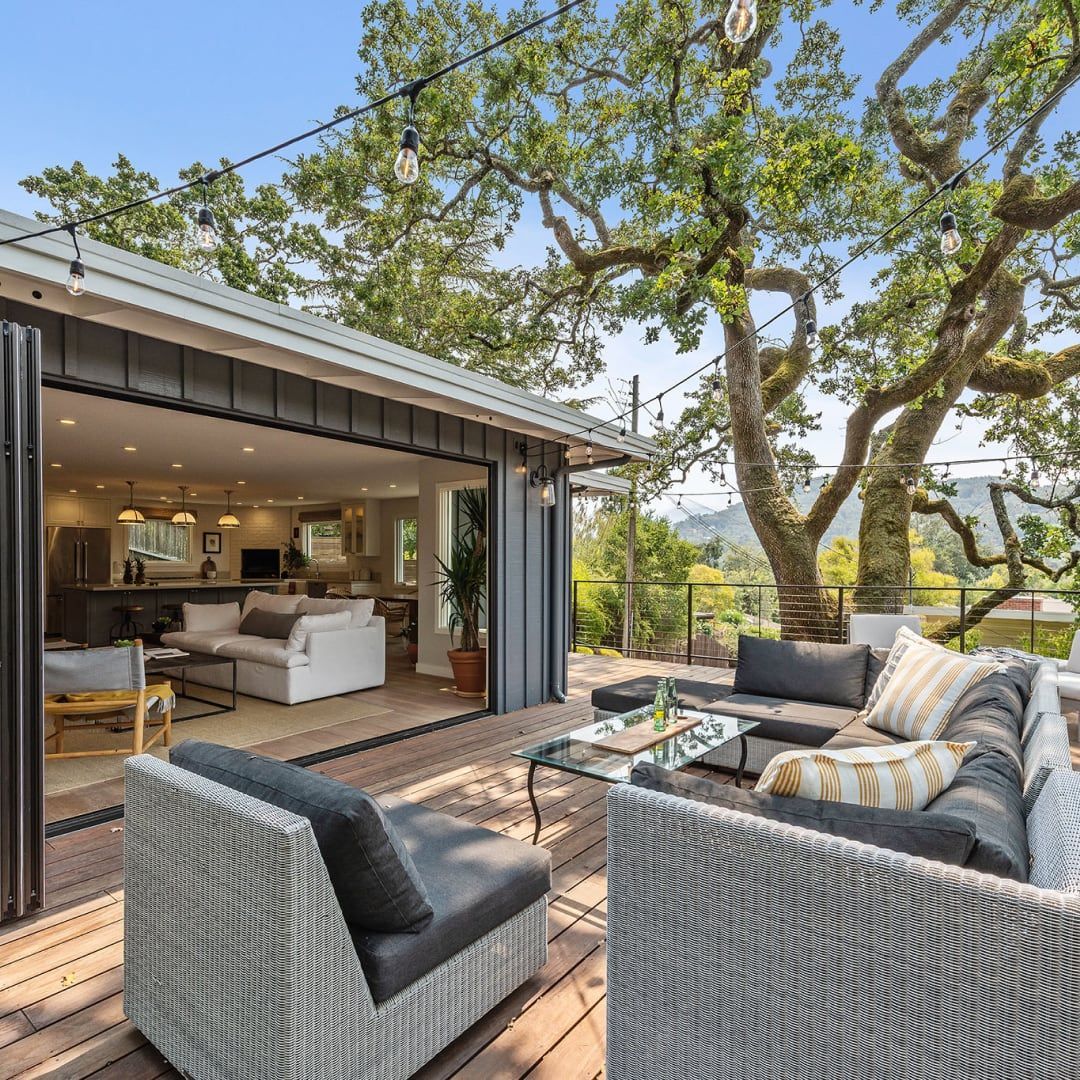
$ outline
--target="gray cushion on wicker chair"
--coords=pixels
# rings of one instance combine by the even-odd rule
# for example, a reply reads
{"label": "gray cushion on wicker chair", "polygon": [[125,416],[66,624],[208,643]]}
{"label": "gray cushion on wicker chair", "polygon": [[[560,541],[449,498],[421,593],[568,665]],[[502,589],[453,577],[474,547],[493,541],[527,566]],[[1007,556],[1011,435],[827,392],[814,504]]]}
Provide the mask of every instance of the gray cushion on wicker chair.
{"label": "gray cushion on wicker chair", "polygon": [[387,796],[382,799],[386,814],[409,851],[428,888],[435,918],[417,934],[373,933],[352,928],[354,944],[375,1002],[384,1001],[544,896],[550,888],[550,857],[547,851],[403,800]]}
{"label": "gray cushion on wicker chair", "polygon": [[[980,753],[990,751],[1000,753],[1009,760],[1016,772],[1018,782],[1023,773],[1024,759],[1021,747],[1020,730],[1026,697],[1008,672],[993,673],[969,688],[957,701],[939,738],[944,741],[959,742],[975,741],[977,745],[965,759],[965,764]],[[1026,682],[1026,670],[1022,675]]]}
{"label": "gray cushion on wicker chair", "polygon": [[433,913],[422,879],[404,845],[378,803],[365,792],[319,773],[247,751],[190,739],[171,749],[171,763],[179,767],[309,819],[345,920],[354,928],[415,934],[432,921]]}
{"label": "gray cushion on wicker chair", "polygon": [[1024,754],[1023,787],[1023,799],[1026,812],[1030,814],[1050,773],[1055,769],[1072,769],[1072,754],[1066,718],[1061,713],[1042,712],[1036,720]]}
{"label": "gray cushion on wicker chair", "polygon": [[[594,708],[611,713],[620,713],[653,703],[655,697],[657,680],[656,676],[640,676],[610,686],[597,688],[592,691],[591,703]],[[677,694],[683,705],[692,709],[699,709],[732,693],[730,685],[681,679],[676,684]]]}
{"label": "gray cushion on wicker chair", "polygon": [[867,645],[838,645],[784,640],[778,641],[740,634],[734,684],[735,693],[817,702],[859,710],[864,706],[869,650]]}
{"label": "gray cushion on wicker chair", "polygon": [[932,814],[925,811],[903,811],[792,797],[780,797],[719,784],[709,779],[666,770],[652,763],[638,763],[633,769],[631,782],[636,786],[853,840],[891,850],[961,866],[967,863],[976,842],[975,828],[970,823],[944,814]]}

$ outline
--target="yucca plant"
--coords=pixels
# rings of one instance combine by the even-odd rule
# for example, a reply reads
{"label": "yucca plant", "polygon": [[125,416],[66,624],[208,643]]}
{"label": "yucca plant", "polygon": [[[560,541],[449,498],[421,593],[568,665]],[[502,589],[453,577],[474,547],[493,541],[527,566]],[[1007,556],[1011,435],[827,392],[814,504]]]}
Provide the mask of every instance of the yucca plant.
{"label": "yucca plant", "polygon": [[468,533],[454,540],[448,562],[438,559],[437,583],[440,587],[441,598],[450,610],[449,628],[452,642],[456,631],[460,630],[460,647],[462,651],[475,652],[480,650],[479,621],[483,608],[486,579],[486,554],[482,546],[475,544],[472,537]]}

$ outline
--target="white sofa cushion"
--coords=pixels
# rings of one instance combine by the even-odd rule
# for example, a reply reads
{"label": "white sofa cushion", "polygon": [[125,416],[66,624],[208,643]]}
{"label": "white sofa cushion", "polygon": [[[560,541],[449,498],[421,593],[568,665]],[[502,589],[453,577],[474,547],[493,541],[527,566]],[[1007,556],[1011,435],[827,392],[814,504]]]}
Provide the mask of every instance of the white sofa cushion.
{"label": "white sofa cushion", "polygon": [[255,607],[278,613],[294,613],[298,611],[301,601],[305,599],[304,594],[285,594],[269,593],[258,590],[253,590],[247,594],[244,602],[243,615],[247,615]]}
{"label": "white sofa cushion", "polygon": [[285,639],[260,638],[247,635],[238,641],[234,641],[223,647],[218,654],[238,660],[248,661],[286,668],[306,666],[312,662],[306,652],[287,649]]}
{"label": "white sofa cushion", "polygon": [[228,631],[185,631],[168,632],[162,635],[161,640],[164,646],[181,649],[186,651],[203,653],[216,655],[222,647],[238,642],[248,640],[247,636]]}
{"label": "white sofa cushion", "polygon": [[375,602],[373,598],[344,599],[340,598],[315,598],[304,596],[298,609],[301,614],[320,615],[348,611],[351,616],[350,628],[360,628],[368,625],[372,617]]}
{"label": "white sofa cushion", "polygon": [[286,645],[287,649],[291,651],[302,651],[306,649],[309,634],[323,632],[348,629],[352,618],[352,614],[346,610],[323,614],[302,615],[293,626]]}
{"label": "white sofa cushion", "polygon": [[238,603],[213,604],[191,603],[187,602],[182,605],[182,615],[185,631],[195,632],[212,631],[236,631],[240,623],[240,607]]}

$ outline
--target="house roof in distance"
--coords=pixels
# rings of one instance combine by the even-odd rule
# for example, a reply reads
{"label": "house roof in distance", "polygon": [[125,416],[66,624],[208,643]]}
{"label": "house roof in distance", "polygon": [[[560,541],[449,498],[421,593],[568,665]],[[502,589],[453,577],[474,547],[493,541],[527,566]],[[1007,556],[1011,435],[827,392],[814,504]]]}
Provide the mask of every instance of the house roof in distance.
{"label": "house roof in distance", "polygon": [[[435,411],[468,418],[535,438],[575,444],[571,463],[584,462],[580,431],[590,428],[596,464],[629,455],[642,460],[654,448],[651,439],[630,432],[620,440],[620,423],[606,423],[571,407],[291,307],[275,303],[105,244],[79,237],[87,274],[87,293],[72,298],[64,288],[73,249],[66,232],[0,245],[0,296],[209,352],[226,355]],[[0,239],[39,229],[40,223],[0,209]]]}

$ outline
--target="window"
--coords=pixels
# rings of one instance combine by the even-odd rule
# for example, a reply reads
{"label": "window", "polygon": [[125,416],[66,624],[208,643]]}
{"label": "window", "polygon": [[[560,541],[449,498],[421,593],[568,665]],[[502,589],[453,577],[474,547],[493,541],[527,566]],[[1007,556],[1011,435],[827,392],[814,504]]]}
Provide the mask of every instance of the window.
{"label": "window", "polygon": [[332,563],[346,561],[342,545],[342,520],[308,521],[303,527],[303,550],[308,557],[314,559],[322,566]]}
{"label": "window", "polygon": [[156,561],[183,564],[188,564],[191,560],[193,528],[175,526],[167,519],[148,519],[145,523],[127,526],[128,547],[131,558],[139,558],[147,562]]}
{"label": "window", "polygon": [[398,518],[395,525],[395,584],[417,585],[417,518]]}
{"label": "window", "polygon": [[[438,558],[444,562],[449,562],[453,540],[469,535],[473,529],[467,509],[471,494],[483,495],[485,506],[487,490],[485,483],[474,481],[457,481],[438,485]],[[449,632],[450,607],[440,599],[438,610],[438,630]],[[479,618],[479,628],[486,631],[486,588]]]}

